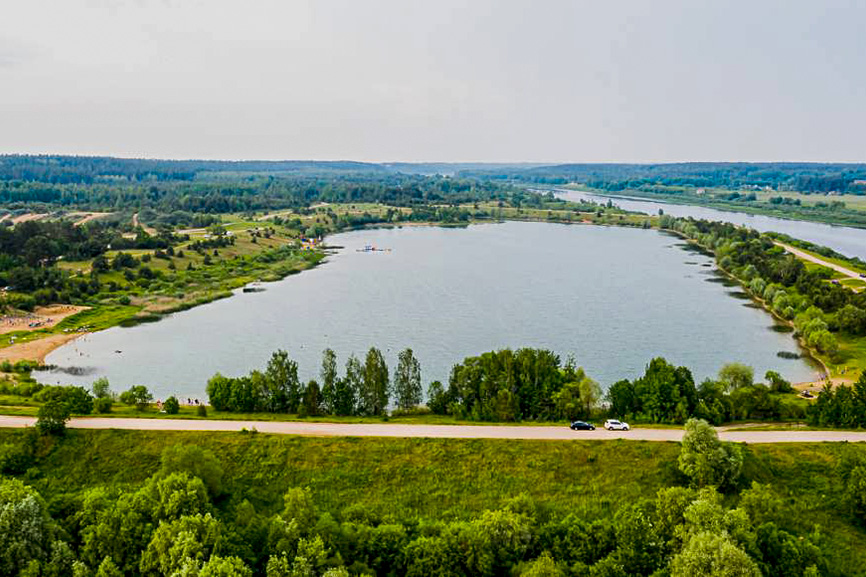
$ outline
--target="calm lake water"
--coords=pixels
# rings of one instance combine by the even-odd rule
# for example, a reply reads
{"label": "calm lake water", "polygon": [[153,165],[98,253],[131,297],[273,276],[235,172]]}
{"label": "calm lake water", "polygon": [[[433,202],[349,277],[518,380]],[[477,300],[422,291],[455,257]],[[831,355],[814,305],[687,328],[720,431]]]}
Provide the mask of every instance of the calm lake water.
{"label": "calm lake water", "polygon": [[661,208],[667,214],[678,217],[689,217],[717,221],[724,221],[746,226],[762,232],[777,232],[833,249],[841,254],[866,260],[866,229],[784,219],[767,216],[720,210],[692,205],[682,205],[656,202],[631,198],[610,197],[577,191],[556,189],[555,193],[561,198],[568,200],[591,200],[595,202],[605,203],[610,200],[622,209],[656,215]]}
{"label": "calm lake water", "polygon": [[[425,384],[435,378],[446,382],[452,364],[468,356],[503,347],[544,347],[575,358],[602,386],[641,374],[649,359],[659,355],[691,368],[697,380],[715,374],[725,362],[738,361],[754,366],[758,376],[773,368],[795,382],[813,378],[815,373],[803,360],[780,360],[776,352],[799,350],[790,335],[773,331],[771,316],[728,293],[737,291],[718,282],[709,257],[684,249],[679,239],[656,231],[596,226],[509,222],[463,228],[411,227],[350,232],[329,237],[330,244],[344,247],[317,268],[266,286],[266,292],[242,294],[170,316],[159,322],[131,328],[116,328],[85,336],[48,356],[47,363],[90,370],[85,376],[40,372],[42,382],[88,384],[98,377],[107,376],[114,390],[123,390],[134,384],[146,384],[157,397],[178,396],[204,398],[205,381],[217,371],[233,377],[264,366],[273,350],[283,348],[299,362],[302,379],[317,378],[322,349],[332,347],[338,354],[341,368],[350,352],[361,357],[370,346],[381,347],[393,369],[398,352],[409,345],[420,359]],[[391,252],[356,252],[368,242]]]}

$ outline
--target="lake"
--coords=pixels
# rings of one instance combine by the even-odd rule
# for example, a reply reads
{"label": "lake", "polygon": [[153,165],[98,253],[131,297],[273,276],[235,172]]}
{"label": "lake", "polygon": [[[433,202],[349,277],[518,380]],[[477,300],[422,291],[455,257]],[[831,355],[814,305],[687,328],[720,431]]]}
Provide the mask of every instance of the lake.
{"label": "lake", "polygon": [[[329,245],[342,246],[319,267],[265,286],[265,292],[240,294],[132,328],[114,328],[83,337],[49,354],[46,363],[85,370],[84,376],[53,372],[35,373],[43,382],[85,384],[105,375],[116,392],[135,384],[146,384],[158,399],[169,395],[205,399],[205,381],[217,371],[234,377],[265,366],[272,351],[282,347],[299,363],[302,379],[317,378],[322,349],[329,346],[337,352],[341,369],[350,352],[362,358],[369,346],[380,347],[394,370],[398,351],[411,346],[421,362],[423,382],[446,381],[452,365],[465,357],[504,347],[544,347],[573,358],[605,387],[620,379],[639,376],[650,359],[659,355],[692,369],[697,381],[715,374],[725,362],[738,361],[753,366],[759,376],[774,368],[792,381],[811,380],[816,372],[804,361],[777,358],[777,351],[799,351],[790,334],[772,331],[773,318],[720,282],[709,257],[685,248],[679,238],[653,230],[579,225],[509,222],[460,228],[410,227],[356,231],[329,236]],[[357,252],[369,243],[388,252]]]}
{"label": "lake", "polygon": [[560,189],[554,189],[555,194],[562,199],[575,201],[586,200],[605,204],[610,200],[618,206],[626,210],[656,215],[660,209],[671,216],[730,222],[734,224],[746,226],[762,232],[776,232],[831,248],[841,254],[866,260],[866,229],[832,225],[814,222],[785,219],[768,216],[721,210],[692,205],[683,205],[631,198],[611,197],[579,191]]}

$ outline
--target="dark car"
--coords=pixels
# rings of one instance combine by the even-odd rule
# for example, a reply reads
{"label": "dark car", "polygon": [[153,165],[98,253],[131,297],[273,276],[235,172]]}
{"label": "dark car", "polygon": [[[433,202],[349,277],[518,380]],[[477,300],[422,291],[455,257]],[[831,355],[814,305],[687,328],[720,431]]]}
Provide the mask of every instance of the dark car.
{"label": "dark car", "polygon": [[589,423],[581,421],[575,421],[570,424],[570,428],[573,430],[595,430],[595,426]]}

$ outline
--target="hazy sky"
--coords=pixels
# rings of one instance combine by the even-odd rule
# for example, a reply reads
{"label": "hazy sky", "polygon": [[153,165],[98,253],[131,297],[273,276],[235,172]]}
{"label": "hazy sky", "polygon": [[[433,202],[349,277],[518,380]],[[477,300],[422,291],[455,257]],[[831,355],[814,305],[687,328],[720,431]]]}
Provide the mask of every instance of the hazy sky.
{"label": "hazy sky", "polygon": [[0,153],[63,153],[178,158],[335,159],[425,161],[625,161],[764,160],[866,161],[866,0],[664,0],[626,1],[278,0],[0,0]]}

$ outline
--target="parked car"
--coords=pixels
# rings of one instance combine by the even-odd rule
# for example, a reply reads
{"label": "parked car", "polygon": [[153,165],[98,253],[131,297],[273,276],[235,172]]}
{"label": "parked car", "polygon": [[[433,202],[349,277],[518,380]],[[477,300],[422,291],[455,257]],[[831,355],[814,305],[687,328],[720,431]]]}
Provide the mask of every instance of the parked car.
{"label": "parked car", "polygon": [[604,422],[604,428],[610,431],[614,430],[618,430],[627,431],[630,429],[628,423],[622,422],[618,420],[609,419]]}
{"label": "parked car", "polygon": [[581,421],[575,421],[570,424],[570,428],[573,430],[591,430],[589,431],[595,430],[596,427],[593,424]]}

